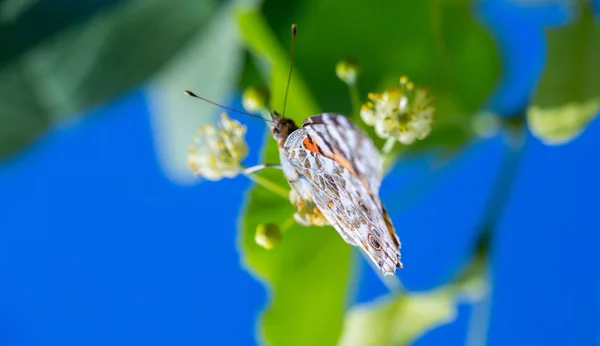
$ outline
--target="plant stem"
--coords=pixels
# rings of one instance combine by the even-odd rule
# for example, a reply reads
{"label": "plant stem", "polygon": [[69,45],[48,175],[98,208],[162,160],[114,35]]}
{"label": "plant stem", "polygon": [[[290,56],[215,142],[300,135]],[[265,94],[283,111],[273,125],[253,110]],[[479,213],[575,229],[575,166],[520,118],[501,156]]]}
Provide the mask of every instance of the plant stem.
{"label": "plant stem", "polygon": [[384,156],[388,156],[393,148],[396,142],[395,138],[390,138],[392,137],[388,138],[382,149],[382,153]]}
{"label": "plant stem", "polygon": [[277,164],[261,164],[250,167],[248,167],[243,169],[243,174],[247,175],[250,174],[254,173],[266,168],[271,168],[282,169],[281,165]]}
{"label": "plant stem", "polygon": [[[486,258],[484,272],[485,277],[489,282],[491,279],[488,256],[493,239],[492,235],[498,223],[504,212],[521,165],[525,138],[525,129],[521,122],[517,128],[505,128],[506,147],[507,149],[485,210],[487,211],[480,226],[481,233],[480,238],[487,244],[483,244],[486,248],[483,254]],[[489,284],[490,289],[482,301],[473,306],[473,310],[467,334],[467,346],[484,346],[487,342],[487,335],[492,304],[491,301],[491,290],[493,290],[493,284]]]}
{"label": "plant stem", "polygon": [[491,306],[491,294],[487,293],[480,301],[473,303],[468,328],[467,338],[465,344],[467,346],[482,346],[487,344],[487,334],[489,325]]}
{"label": "plant stem", "polygon": [[286,200],[289,200],[289,191],[274,183],[260,176],[252,174],[244,174],[244,175],[257,184],[277,195],[280,196]]}
{"label": "plant stem", "polygon": [[361,108],[360,100],[359,91],[356,83],[352,84],[349,84],[349,90],[352,108],[352,116],[354,119],[358,119],[360,115],[360,106]]}
{"label": "plant stem", "polygon": [[284,233],[295,224],[296,224],[296,222],[293,216],[292,214],[292,216],[285,220],[280,227],[280,230],[282,234]]}
{"label": "plant stem", "polygon": [[397,158],[397,155],[394,155],[391,153],[396,141],[394,138],[388,138],[381,151],[382,157],[383,158],[382,163],[382,167],[385,175],[386,174],[388,173],[388,170]]}

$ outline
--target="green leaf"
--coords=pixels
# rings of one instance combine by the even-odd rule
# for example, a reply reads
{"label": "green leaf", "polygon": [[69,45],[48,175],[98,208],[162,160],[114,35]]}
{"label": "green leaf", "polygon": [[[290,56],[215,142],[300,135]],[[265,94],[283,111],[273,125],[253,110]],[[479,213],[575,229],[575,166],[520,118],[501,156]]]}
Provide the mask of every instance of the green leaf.
{"label": "green leaf", "polygon": [[131,89],[156,72],[206,24],[217,7],[214,0],[205,1],[131,0],[119,6],[114,6],[80,25],[72,27],[60,35],[43,43],[0,71],[0,98],[3,104],[0,110],[0,157],[4,157],[32,141],[53,123],[82,112]]}
{"label": "green leaf", "polygon": [[290,4],[272,0],[266,0],[264,6],[267,19],[282,41],[289,43],[288,27],[293,21],[298,23],[298,30],[295,63],[302,70],[307,83],[323,110],[347,114],[351,113],[347,87],[334,74],[336,62],[346,58],[355,58],[363,67],[358,82],[364,102],[368,92],[379,92],[389,87],[398,86],[398,78],[404,74],[418,86],[428,87],[435,98],[436,114],[431,136],[407,148],[412,151],[432,147],[443,148],[460,146],[470,137],[469,118],[482,107],[498,80],[500,69],[497,48],[489,33],[474,16],[473,1],[428,0],[416,1],[383,0],[374,4],[368,1],[352,0],[341,2],[334,0],[307,0]]}
{"label": "green leaf", "polygon": [[187,89],[192,90],[197,94],[219,103],[227,103],[226,99],[235,88],[242,65],[243,49],[238,32],[237,22],[233,14],[235,3],[221,7],[202,32],[198,32],[187,44],[185,48],[178,50],[149,83],[148,90],[150,108],[153,122],[154,137],[157,147],[158,159],[168,176],[179,183],[190,183],[197,180],[188,167],[187,152],[194,133],[199,126],[215,119],[211,116],[220,110],[213,105],[186,96],[182,93]]}
{"label": "green leaf", "polygon": [[600,75],[598,71],[598,63],[600,59],[600,24],[593,16],[589,7],[584,5],[579,19],[570,25],[562,28],[548,30],[546,34],[548,42],[548,59],[534,99],[528,110],[527,117],[531,132],[546,144],[561,144],[569,141],[581,133],[585,127],[600,111]]}
{"label": "green leaf", "polygon": [[[260,335],[269,345],[331,345],[336,343],[341,332],[348,280],[350,275],[350,261],[351,249],[331,227],[320,228],[312,227],[307,228],[296,225],[291,218],[295,210],[288,201],[259,186],[254,186],[248,195],[240,238],[244,265],[267,285],[271,294],[269,305],[263,313],[260,323]],[[252,11],[240,12],[239,23],[244,41],[268,78],[272,97],[278,110],[282,108],[288,71],[288,57],[260,14]],[[299,123],[309,115],[317,113],[316,104],[296,69],[291,84],[286,115]],[[264,223],[274,223],[280,225],[293,225],[284,231],[282,242],[272,250],[266,250],[255,243],[254,236],[257,226]],[[276,142],[268,137],[264,157],[265,162],[280,162]],[[261,175],[288,190],[290,190],[280,171],[265,172]]]}
{"label": "green leaf", "polygon": [[344,330],[339,345],[344,346],[406,345],[433,328],[453,321],[457,313],[453,295],[447,291],[438,291],[429,293],[413,293],[406,295],[398,295],[394,297],[387,297],[372,303],[361,305],[350,310],[347,315],[344,325]]}

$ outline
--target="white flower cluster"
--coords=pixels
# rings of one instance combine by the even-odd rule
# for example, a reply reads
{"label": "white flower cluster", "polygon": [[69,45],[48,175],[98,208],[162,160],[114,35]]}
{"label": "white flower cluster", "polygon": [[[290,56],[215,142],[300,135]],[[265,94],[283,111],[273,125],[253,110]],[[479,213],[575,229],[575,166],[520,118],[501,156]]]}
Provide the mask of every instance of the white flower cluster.
{"label": "white flower cluster", "polygon": [[408,81],[407,77],[400,77],[400,87],[391,88],[380,94],[374,93],[370,93],[368,97],[371,101],[363,105],[360,112],[361,117],[366,124],[374,127],[378,136],[382,138],[393,138],[402,143],[407,145],[411,144],[417,139],[422,140],[430,133],[434,110],[433,104],[433,100],[428,93],[427,89],[419,88],[415,89],[413,83]]}
{"label": "white flower cluster", "polygon": [[240,163],[246,156],[248,152],[248,148],[244,138],[246,128],[237,121],[228,117],[226,113],[222,113],[220,123],[216,126],[211,124],[201,127],[197,132],[193,139],[188,151],[188,164],[193,173],[206,179],[215,181],[225,177],[232,178],[239,174],[242,168]]}

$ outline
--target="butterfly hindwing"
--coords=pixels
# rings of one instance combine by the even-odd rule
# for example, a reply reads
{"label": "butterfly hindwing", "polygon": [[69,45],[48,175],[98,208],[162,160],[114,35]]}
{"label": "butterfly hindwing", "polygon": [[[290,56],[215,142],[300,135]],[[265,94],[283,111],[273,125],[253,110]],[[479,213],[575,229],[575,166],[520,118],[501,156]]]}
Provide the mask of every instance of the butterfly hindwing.
{"label": "butterfly hindwing", "polygon": [[379,190],[382,178],[381,157],[373,142],[361,130],[342,115],[326,113],[307,118],[300,128],[292,132],[286,139],[280,153],[284,174],[297,193],[305,199],[311,199],[327,220],[338,232],[347,243],[361,247],[385,275],[393,275],[396,268],[402,268],[399,249],[400,243],[389,217],[379,197]]}
{"label": "butterfly hindwing", "polygon": [[319,115],[307,118],[302,125],[306,137],[302,144],[308,144],[306,138],[311,138],[318,150],[312,150],[331,158],[350,170],[354,176],[358,177],[368,188],[370,194],[377,203],[380,212],[383,216],[389,233],[397,247],[400,248],[400,243],[390,219],[378,195],[382,177],[382,162],[380,154],[370,138],[363,133],[360,129],[343,115],[328,113],[324,113]]}
{"label": "butterfly hindwing", "polygon": [[395,239],[391,237],[384,216],[379,210],[380,200],[373,198],[362,182],[358,179],[346,168],[330,158],[304,148],[295,148],[288,151],[288,160],[307,184],[302,184],[308,189],[316,205],[328,221],[348,243],[362,248],[385,275],[394,275],[396,267],[401,267],[399,251]]}

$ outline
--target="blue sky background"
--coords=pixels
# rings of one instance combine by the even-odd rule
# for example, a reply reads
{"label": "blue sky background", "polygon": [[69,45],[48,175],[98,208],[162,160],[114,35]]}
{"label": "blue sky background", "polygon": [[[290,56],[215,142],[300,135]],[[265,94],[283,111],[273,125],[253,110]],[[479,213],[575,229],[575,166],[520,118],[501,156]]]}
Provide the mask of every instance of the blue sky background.
{"label": "blue sky background", "polygon": [[[0,165],[0,345],[254,345],[255,319],[267,299],[263,287],[241,268],[236,245],[236,226],[243,196],[250,184],[243,177],[192,186],[178,186],[165,178],[157,161],[144,85],[76,120],[54,129],[23,152]],[[600,343],[600,223],[597,217],[600,188],[600,162],[596,159],[600,141],[600,125],[594,120],[584,134],[565,146],[549,147],[528,135],[521,168],[507,207],[493,239],[492,278],[494,283],[488,345],[596,345]],[[447,281],[468,259],[478,224],[505,149],[500,138],[496,137],[471,144],[444,166],[432,156],[402,162],[384,182],[381,194],[403,239],[405,268],[399,276],[410,290],[427,290]],[[481,1],[481,17],[494,33],[503,54],[504,77],[488,107],[508,114],[520,111],[530,98],[545,61],[543,27],[564,23],[569,15],[561,5],[518,7],[505,1]],[[471,309],[464,303],[455,322],[437,329],[420,338],[414,345],[463,345]],[[363,262],[356,302],[368,301],[386,292],[375,275]],[[241,118],[249,126],[248,139],[251,149],[260,146],[263,123]],[[431,184],[424,195],[415,195],[415,184],[425,178]],[[256,160],[256,150],[249,159]]]}

